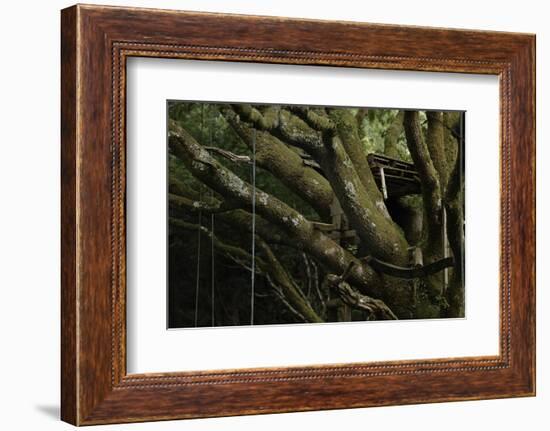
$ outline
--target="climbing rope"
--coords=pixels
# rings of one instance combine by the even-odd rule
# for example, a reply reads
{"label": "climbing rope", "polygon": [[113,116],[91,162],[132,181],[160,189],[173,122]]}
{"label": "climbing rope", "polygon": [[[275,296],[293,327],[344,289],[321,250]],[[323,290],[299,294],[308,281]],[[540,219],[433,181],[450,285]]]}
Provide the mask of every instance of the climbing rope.
{"label": "climbing rope", "polygon": [[253,325],[254,323],[254,306],[255,284],[255,226],[256,210],[255,206],[256,200],[256,129],[253,129],[252,142],[252,212],[252,227],[251,232],[252,236],[251,251],[252,260],[251,258],[251,296],[250,305],[251,309],[250,316],[250,324]]}
{"label": "climbing rope", "polygon": [[[199,210],[198,217],[198,225],[199,227],[197,231],[197,247],[196,270],[196,274],[195,297],[195,305],[194,324],[196,328],[198,325],[198,312],[199,300],[200,278],[200,264],[201,244],[202,214],[202,210]],[[200,201],[202,201],[202,189],[199,196]]]}
{"label": "climbing rope", "polygon": [[[198,313],[199,301],[200,279],[200,259],[201,251],[202,217],[202,210],[199,208],[198,217],[197,244],[196,274],[195,293],[195,305],[194,322],[194,326],[197,327],[198,325]],[[203,137],[204,129],[204,105],[201,105],[201,117],[200,126],[201,138]],[[199,200],[202,204],[202,185],[199,184]]]}
{"label": "climbing rope", "polygon": [[[214,242],[215,232],[215,217],[213,213],[211,213],[211,271],[211,326],[214,327],[215,325],[215,246]],[[209,145],[212,146],[212,120],[210,116],[209,123]],[[214,193],[215,192],[211,191],[211,196],[213,200],[214,197]]]}

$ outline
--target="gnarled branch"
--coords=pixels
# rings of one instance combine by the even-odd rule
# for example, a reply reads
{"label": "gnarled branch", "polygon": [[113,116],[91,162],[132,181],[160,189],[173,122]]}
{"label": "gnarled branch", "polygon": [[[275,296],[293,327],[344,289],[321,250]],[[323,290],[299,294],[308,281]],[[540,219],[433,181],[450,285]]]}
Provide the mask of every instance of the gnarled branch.
{"label": "gnarled branch", "polygon": [[287,109],[296,115],[304,121],[308,126],[317,131],[334,135],[336,132],[336,127],[332,120],[325,114],[318,112],[316,112],[312,109],[306,107],[290,105]]}
{"label": "gnarled branch", "polygon": [[404,125],[408,148],[410,152],[421,181],[421,187],[426,215],[428,220],[428,240],[432,242],[439,238],[441,228],[442,198],[440,184],[437,172],[431,159],[428,147],[425,141],[421,130],[418,111],[405,111],[404,118]]}
{"label": "gnarled branch", "polygon": [[249,164],[252,163],[250,156],[236,154],[227,150],[222,149],[217,147],[205,146],[204,148],[212,153],[217,154],[233,162],[238,163],[245,163]]}
{"label": "gnarled branch", "polygon": [[250,209],[252,201],[252,194],[256,192],[256,212],[295,239],[296,245],[306,251],[318,261],[337,272],[343,271],[351,261],[356,260],[357,264],[350,276],[350,281],[367,292],[373,292],[374,297],[380,294],[381,281],[376,273],[366,265],[361,264],[351,254],[325,235],[315,229],[311,223],[300,213],[274,197],[260,190],[253,190],[251,186],[215,160],[209,153],[197,143],[189,133],[176,124],[170,123],[169,142],[171,150],[184,162],[193,175],[224,196],[239,203],[242,208]]}
{"label": "gnarled branch", "polygon": [[194,212],[203,211],[211,214],[215,214],[222,213],[235,210],[241,207],[235,202],[227,201],[223,201],[212,204],[204,201],[188,199],[188,198],[171,193],[169,193],[169,204],[180,208],[184,207],[188,210]]}
{"label": "gnarled branch", "polygon": [[256,163],[270,172],[284,184],[290,188],[299,196],[312,206],[321,217],[327,217],[330,213],[330,206],[334,199],[334,195],[331,187],[327,180],[314,169],[305,165],[299,154],[292,150],[271,134],[266,132],[256,132],[247,124],[241,121],[239,117],[230,108],[222,109],[222,113],[231,126],[247,146],[252,147],[255,138]]}
{"label": "gnarled branch", "polygon": [[428,111],[426,114],[428,125],[426,140],[430,157],[437,172],[441,189],[441,194],[444,195],[447,187],[448,173],[447,163],[444,145],[445,144],[444,133],[443,113],[441,112]]}
{"label": "gnarled branch", "polygon": [[296,312],[307,321],[313,323],[322,322],[322,320],[313,309],[307,300],[293,281],[291,277],[280,263],[273,253],[270,248],[263,240],[259,239],[258,242],[264,252],[265,260],[257,256],[253,256],[249,253],[241,248],[224,242],[205,227],[190,223],[174,218],[170,218],[170,224],[176,228],[188,230],[200,230],[200,232],[213,240],[215,249],[241,265],[245,265],[254,259],[256,263],[256,271],[269,277],[269,281],[275,285],[283,296],[285,305],[291,308],[290,312]]}
{"label": "gnarled branch", "polygon": [[353,308],[366,311],[373,315],[378,319],[383,320],[396,320],[397,316],[393,312],[382,300],[374,299],[367,295],[363,295],[351,287],[350,284],[345,281],[351,274],[355,263],[351,262],[341,275],[329,274],[326,277],[324,282],[328,288],[334,290],[343,303]]}
{"label": "gnarled branch", "polygon": [[391,123],[384,136],[384,154],[389,157],[393,158],[398,159],[400,158],[397,147],[399,137],[403,129],[403,123],[404,113],[403,111],[399,111]]}
{"label": "gnarled branch", "polygon": [[[202,196],[178,182],[174,181],[178,188],[170,186],[169,203],[174,210],[179,211],[183,215],[190,212],[195,212],[194,202],[203,200],[205,205],[202,207],[201,211],[208,213],[208,208],[219,208],[223,204],[215,198],[203,195]],[[278,228],[261,217],[257,215],[255,219],[255,232],[270,244],[275,244],[284,245],[290,247],[296,247],[296,243],[289,238],[285,233]],[[247,211],[240,209],[234,209],[226,212],[219,212],[216,216],[219,221],[235,227],[240,230],[252,232],[252,215]]]}
{"label": "gnarled branch", "polygon": [[248,104],[232,104],[231,107],[238,115],[246,119],[246,121],[251,122],[256,129],[265,131],[270,130],[278,126],[279,122],[279,112],[280,108],[277,106],[269,106],[265,108],[263,112]]}

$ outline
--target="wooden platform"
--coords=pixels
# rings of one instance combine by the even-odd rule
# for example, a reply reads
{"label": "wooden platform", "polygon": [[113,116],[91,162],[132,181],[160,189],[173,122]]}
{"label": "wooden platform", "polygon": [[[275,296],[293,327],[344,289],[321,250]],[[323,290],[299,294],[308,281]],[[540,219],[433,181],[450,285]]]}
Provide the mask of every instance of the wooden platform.
{"label": "wooden platform", "polygon": [[368,162],[377,183],[384,195],[385,199],[389,198],[421,193],[420,179],[413,164],[378,154],[371,153],[367,157]]}

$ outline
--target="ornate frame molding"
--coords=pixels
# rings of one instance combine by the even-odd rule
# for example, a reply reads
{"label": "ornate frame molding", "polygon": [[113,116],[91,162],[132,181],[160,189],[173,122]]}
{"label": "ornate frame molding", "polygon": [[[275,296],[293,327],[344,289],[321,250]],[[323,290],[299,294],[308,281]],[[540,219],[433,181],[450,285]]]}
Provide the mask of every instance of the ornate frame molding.
{"label": "ornate frame molding", "polygon": [[[534,137],[534,37],[530,35],[329,22],[79,5],[62,11],[62,370],[62,419],[74,424],[89,424],[382,405],[533,395],[535,378],[534,275],[535,238]],[[500,76],[501,134],[501,211],[500,352],[499,356],[280,368],[126,375],[125,270],[125,136],[126,58],[132,56],[339,66],[351,67],[492,74]],[[257,36],[252,30],[258,26],[273,30]],[[271,35],[274,29],[286,31],[284,40]],[[328,35],[338,30],[341,40],[334,42]],[[215,26],[216,32],[206,32],[201,28]],[[315,41],[306,39],[311,34],[321,35]],[[245,396],[254,390],[256,399]],[[299,394],[308,391],[307,400]],[[355,47],[344,50],[342,45]]]}

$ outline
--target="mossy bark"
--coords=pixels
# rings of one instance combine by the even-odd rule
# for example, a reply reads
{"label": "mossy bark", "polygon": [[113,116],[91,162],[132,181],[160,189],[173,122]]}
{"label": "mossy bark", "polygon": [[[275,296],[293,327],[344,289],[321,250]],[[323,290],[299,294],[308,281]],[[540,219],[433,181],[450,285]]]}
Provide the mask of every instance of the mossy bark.
{"label": "mossy bark", "polygon": [[[370,267],[361,263],[348,251],[319,231],[301,214],[281,201],[260,190],[256,189],[256,212],[266,220],[282,230],[293,239],[296,245],[310,254],[319,262],[328,267],[335,273],[343,273],[352,261],[356,263],[350,275],[350,280],[365,292],[380,296],[381,279]],[[188,132],[174,125],[171,130],[169,137],[169,142],[171,149],[188,167],[192,174],[220,194],[239,203],[243,209],[247,209],[251,206],[253,190],[249,184],[242,180],[218,162],[205,150],[200,146]]]}
{"label": "mossy bark", "polygon": [[[254,197],[256,216],[256,230],[263,259],[290,304],[310,322],[321,318],[304,299],[303,293],[269,247],[268,243],[280,243],[305,252],[332,275],[337,276],[349,270],[346,280],[350,287],[385,303],[398,318],[421,318],[464,315],[463,270],[462,265],[463,229],[462,182],[456,175],[458,149],[451,130],[456,120],[454,116],[440,113],[427,113],[428,122],[426,134],[422,129],[418,112],[399,112],[385,135],[386,154],[398,158],[395,146],[403,128],[410,153],[421,182],[421,199],[384,200],[368,164],[359,131],[359,121],[353,110],[336,108],[270,107],[257,109],[249,105],[237,105],[223,110],[224,117],[249,149],[255,143],[256,163],[279,179],[284,185],[307,203],[324,219],[328,219],[331,205],[336,198],[360,241],[359,251],[394,265],[407,266],[412,263],[409,255],[411,246],[422,247],[425,265],[444,257],[443,207],[447,209],[447,234],[456,263],[448,289],[442,298],[443,273],[412,281],[380,274],[359,257],[364,255],[350,251],[327,235],[301,213],[284,202],[243,180],[216,159],[184,129],[171,122],[169,129],[170,151],[183,162],[193,176],[218,194],[200,208],[213,211],[220,206],[226,205],[218,216],[225,223],[250,231],[251,220],[249,211]],[[193,193],[175,182],[170,184],[170,192],[191,198]],[[173,198],[169,204],[192,207],[194,203]]]}
{"label": "mossy bark", "polygon": [[278,139],[269,133],[262,131],[255,132],[251,127],[240,121],[239,117],[233,114],[230,110],[225,110],[225,116],[231,126],[247,146],[251,149],[255,138],[256,163],[270,172],[291,190],[311,205],[320,216],[326,219],[330,214],[330,206],[334,198],[334,194],[326,178],[310,167],[304,165],[303,161],[299,154],[292,150]]}
{"label": "mossy bark", "polygon": [[[257,256],[254,257],[257,267],[261,274],[269,276],[274,283],[280,288],[289,304],[306,322],[317,323],[324,321],[313,309],[307,298],[305,298],[288,273],[273,253],[270,247],[263,241],[259,241],[264,257],[263,259]],[[214,246],[218,253],[222,253],[233,259],[240,260],[247,263],[252,260],[252,256],[241,247],[226,243],[221,240],[205,227],[199,225],[188,223],[178,219],[171,218],[170,223],[173,228],[197,231],[213,240]]]}
{"label": "mossy bark", "polygon": [[403,123],[404,111],[399,111],[396,115],[386,132],[384,139],[384,154],[395,159],[399,159],[399,154],[397,145],[399,137],[403,130]]}

